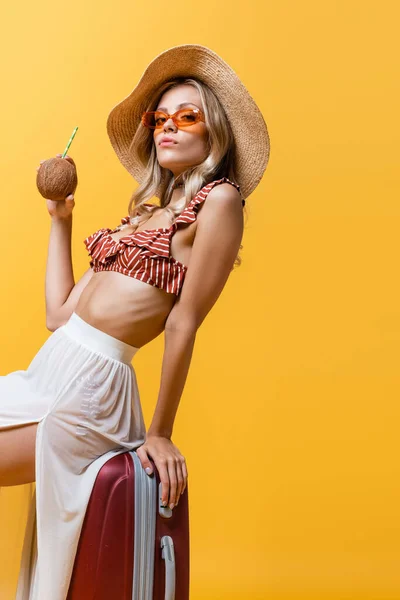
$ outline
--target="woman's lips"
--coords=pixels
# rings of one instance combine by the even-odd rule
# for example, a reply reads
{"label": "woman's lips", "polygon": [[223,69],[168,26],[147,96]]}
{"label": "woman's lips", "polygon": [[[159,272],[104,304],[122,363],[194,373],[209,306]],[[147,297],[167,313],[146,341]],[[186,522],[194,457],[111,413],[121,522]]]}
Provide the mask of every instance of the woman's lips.
{"label": "woman's lips", "polygon": [[162,142],[161,141],[160,146],[171,146],[176,144],[176,142],[172,141],[168,141],[164,142]]}

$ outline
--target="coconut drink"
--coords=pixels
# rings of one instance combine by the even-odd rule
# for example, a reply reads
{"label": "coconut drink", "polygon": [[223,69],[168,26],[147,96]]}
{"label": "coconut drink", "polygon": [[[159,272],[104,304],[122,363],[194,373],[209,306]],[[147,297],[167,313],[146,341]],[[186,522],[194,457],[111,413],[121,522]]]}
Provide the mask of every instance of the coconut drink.
{"label": "coconut drink", "polygon": [[40,193],[44,198],[55,201],[62,201],[71,194],[74,194],[77,187],[78,181],[76,168],[74,164],[64,158],[73,139],[78,128],[77,126],[73,132],[65,150],[62,156],[51,158],[42,162],[37,172],[36,184]]}

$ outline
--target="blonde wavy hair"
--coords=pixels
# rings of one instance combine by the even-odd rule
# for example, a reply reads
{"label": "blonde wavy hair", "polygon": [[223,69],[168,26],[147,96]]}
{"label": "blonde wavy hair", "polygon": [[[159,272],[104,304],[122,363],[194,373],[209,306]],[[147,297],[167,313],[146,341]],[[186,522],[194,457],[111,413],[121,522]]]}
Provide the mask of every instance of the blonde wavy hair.
{"label": "blonde wavy hair", "polygon": [[[208,135],[208,154],[202,162],[187,169],[175,179],[173,173],[159,164],[153,138],[153,130],[146,128],[140,123],[130,145],[130,150],[135,149],[136,155],[143,164],[145,174],[142,181],[133,193],[129,201],[128,212],[131,218],[136,217],[134,230],[147,221],[158,208],[164,208],[168,216],[174,221],[181,213],[201,188],[214,180],[226,177],[236,184],[235,165],[235,144],[233,134],[225,112],[217,97],[206,84],[194,78],[180,77],[165,81],[155,92],[149,100],[146,111],[151,111],[155,110],[161,97],[166,91],[179,85],[186,84],[193,86],[198,90],[203,105]],[[183,183],[184,194],[181,202],[174,207],[169,206],[173,190],[177,183]],[[156,193],[160,187],[160,204],[151,206],[145,205]],[[232,268],[241,264],[242,260],[238,253]],[[246,217],[248,212],[243,207]]]}

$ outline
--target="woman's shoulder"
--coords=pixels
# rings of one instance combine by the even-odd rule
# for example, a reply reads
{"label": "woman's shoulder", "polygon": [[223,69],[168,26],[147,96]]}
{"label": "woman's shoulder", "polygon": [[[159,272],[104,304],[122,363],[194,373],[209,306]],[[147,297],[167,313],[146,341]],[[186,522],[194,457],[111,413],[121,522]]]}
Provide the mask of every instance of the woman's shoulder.
{"label": "woman's shoulder", "polygon": [[192,201],[194,209],[200,204],[205,201],[207,197],[213,188],[222,184],[226,183],[235,187],[238,191],[241,197],[242,201],[242,206],[246,205],[245,204],[245,200],[242,196],[239,184],[235,183],[227,177],[223,177],[212,181],[203,186],[199,191],[194,197]]}
{"label": "woman's shoulder", "polygon": [[[206,199],[212,189],[218,185],[225,183],[231,184],[237,189],[241,197],[240,186],[226,177],[222,177],[206,184],[197,192],[193,198],[182,212],[176,221],[176,223],[190,223],[196,220],[200,206]],[[242,205],[244,206],[245,201],[242,197]]]}

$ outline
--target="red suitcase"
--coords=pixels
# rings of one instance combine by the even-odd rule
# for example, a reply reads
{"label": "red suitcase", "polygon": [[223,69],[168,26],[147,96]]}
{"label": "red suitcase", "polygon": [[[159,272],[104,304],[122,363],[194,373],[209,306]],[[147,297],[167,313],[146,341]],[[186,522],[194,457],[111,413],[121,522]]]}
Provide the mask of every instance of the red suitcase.
{"label": "red suitcase", "polygon": [[104,464],[98,473],[87,508],[75,559],[67,600],[189,600],[189,530],[188,487],[180,498],[178,506],[172,510],[161,505],[161,483],[157,469],[151,459],[154,475],[147,476],[135,451],[128,451],[115,456]]}

